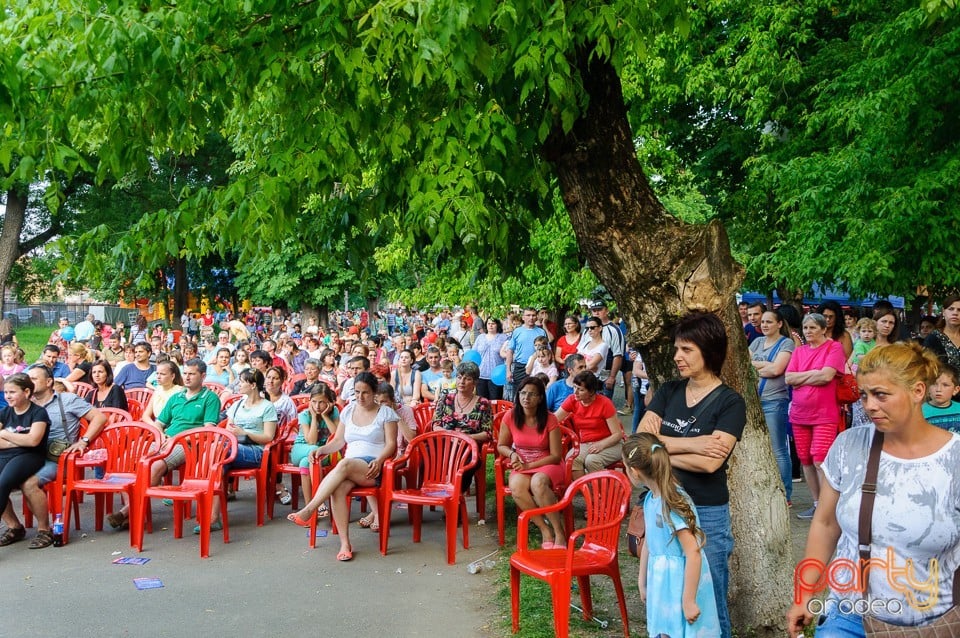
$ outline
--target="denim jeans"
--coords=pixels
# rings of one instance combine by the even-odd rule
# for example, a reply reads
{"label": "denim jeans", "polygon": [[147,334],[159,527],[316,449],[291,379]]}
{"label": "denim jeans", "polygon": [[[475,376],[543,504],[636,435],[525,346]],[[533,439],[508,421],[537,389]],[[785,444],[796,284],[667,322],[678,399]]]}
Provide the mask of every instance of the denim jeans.
{"label": "denim jeans", "polygon": [[731,626],[728,607],[729,562],[734,546],[734,540],[732,536],[729,505],[720,505],[716,506],[696,506],[702,529],[707,539],[704,550],[710,568],[721,630],[721,638],[731,638]]}
{"label": "denim jeans", "polygon": [[789,400],[773,400],[761,401],[762,408],[769,431],[773,452],[784,487],[787,501],[792,500],[792,464],[790,454],[788,432],[789,428],[788,415]]}
{"label": "denim jeans", "polygon": [[263,454],[263,448],[259,446],[244,444],[237,445],[237,454],[234,460],[229,464],[228,469],[252,469],[260,467]]}
{"label": "denim jeans", "polygon": [[634,405],[632,425],[631,433],[636,433],[638,425],[646,410],[645,401],[645,394],[641,394],[639,391],[639,384],[634,384]]}
{"label": "denim jeans", "polygon": [[843,614],[838,609],[834,609],[819,618],[815,634],[817,638],[865,638],[865,632],[862,622],[862,616],[855,614]]}

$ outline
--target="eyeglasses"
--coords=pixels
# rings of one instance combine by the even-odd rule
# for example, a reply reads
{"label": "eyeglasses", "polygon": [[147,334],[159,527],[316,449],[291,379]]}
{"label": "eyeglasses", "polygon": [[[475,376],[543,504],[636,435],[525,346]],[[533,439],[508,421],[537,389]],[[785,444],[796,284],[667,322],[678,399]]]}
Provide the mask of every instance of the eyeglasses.
{"label": "eyeglasses", "polygon": [[596,325],[590,325],[586,327],[589,330],[599,329],[602,326]]}

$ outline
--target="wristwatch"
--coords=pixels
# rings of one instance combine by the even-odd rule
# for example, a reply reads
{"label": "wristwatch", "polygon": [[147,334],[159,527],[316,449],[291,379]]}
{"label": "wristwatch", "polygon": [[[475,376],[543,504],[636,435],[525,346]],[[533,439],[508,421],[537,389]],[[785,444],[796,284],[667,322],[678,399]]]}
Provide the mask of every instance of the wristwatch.
{"label": "wristwatch", "polygon": [[80,438],[80,441],[84,442],[88,447],[90,443],[90,441],[89,437],[85,436],[84,436]]}

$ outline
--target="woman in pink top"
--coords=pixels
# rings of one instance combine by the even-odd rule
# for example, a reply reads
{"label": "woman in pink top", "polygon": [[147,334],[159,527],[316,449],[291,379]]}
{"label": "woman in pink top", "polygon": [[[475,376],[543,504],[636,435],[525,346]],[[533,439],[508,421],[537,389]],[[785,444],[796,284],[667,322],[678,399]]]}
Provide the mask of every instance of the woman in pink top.
{"label": "woman in pink top", "polygon": [[799,519],[811,519],[818,503],[820,490],[819,469],[837,435],[840,413],[836,395],[837,375],[844,373],[846,358],[841,344],[827,338],[827,322],[823,315],[811,313],[804,318],[802,326],[806,344],[796,349],[785,371],[785,382],[794,389],[789,415],[793,430],[798,456],[802,465],[804,476],[814,501],[813,507],[797,515]]}
{"label": "woman in pink top", "polygon": [[[541,380],[529,375],[519,386],[514,407],[504,418],[499,432],[498,453],[509,459],[510,470],[509,487],[519,510],[548,506],[556,503],[555,488],[563,486],[565,479],[562,463],[562,447],[561,432],[557,418],[548,412],[546,402],[546,390]],[[541,531],[543,549],[566,548],[566,538],[559,513],[555,511],[545,517],[539,516],[530,519]]]}

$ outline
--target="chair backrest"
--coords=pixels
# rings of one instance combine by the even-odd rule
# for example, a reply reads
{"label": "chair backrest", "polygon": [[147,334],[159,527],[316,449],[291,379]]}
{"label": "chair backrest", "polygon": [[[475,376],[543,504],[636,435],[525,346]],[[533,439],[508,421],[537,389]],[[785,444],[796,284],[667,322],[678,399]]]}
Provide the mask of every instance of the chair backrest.
{"label": "chair backrest", "polygon": [[417,435],[408,445],[407,454],[420,461],[422,484],[427,485],[437,483],[453,484],[458,474],[476,465],[479,457],[479,448],[476,442],[467,435],[458,432],[439,430]]}
{"label": "chair backrest", "polygon": [[310,395],[308,394],[298,394],[290,396],[290,397],[298,413],[309,407]]}
{"label": "chair backrest", "polygon": [[238,444],[235,435],[221,428],[213,428],[203,427],[189,430],[177,434],[171,442],[173,446],[180,445],[184,447],[185,461],[181,469],[182,481],[193,480],[209,480],[216,486],[222,478],[222,466],[236,458]]}
{"label": "chair backrest", "polygon": [[491,401],[493,414],[495,416],[502,413],[506,412],[510,410],[514,407],[514,403],[508,400],[495,400]]}
{"label": "chair backrest", "polygon": [[98,408],[98,411],[105,415],[107,421],[107,425],[116,423],[133,421],[135,420],[128,411],[117,408]]}
{"label": "chair backrest", "polygon": [[568,507],[578,495],[585,504],[585,527],[574,531],[582,541],[581,548],[610,555],[616,554],[619,544],[621,523],[626,514],[630,500],[632,487],[628,478],[622,473],[606,470],[587,474],[574,481],[567,489],[562,500]]}
{"label": "chair backrest", "polygon": [[204,381],[203,386],[209,389],[215,393],[219,397],[223,395],[226,391],[226,387],[223,385],[215,382],[209,381]]}
{"label": "chair backrest", "polygon": [[151,388],[132,388],[124,391],[128,401],[133,400],[138,402],[141,406],[145,407],[149,402],[154,392]]}
{"label": "chair backrest", "polygon": [[430,431],[430,427],[433,419],[434,411],[434,405],[427,403],[420,403],[413,407],[414,417],[417,424],[417,432],[419,436]]}
{"label": "chair backrest", "polygon": [[238,401],[244,398],[245,395],[241,394],[224,394],[220,395],[221,403],[221,410],[225,411],[232,405]]}
{"label": "chair backrest", "polygon": [[127,400],[127,410],[131,416],[132,420],[138,421],[142,417],[143,411],[143,404],[136,400],[128,397]]}
{"label": "chair backrest", "polygon": [[105,471],[109,473],[135,473],[139,462],[142,457],[152,452],[162,439],[162,433],[154,426],[140,422],[127,421],[108,424],[101,432],[97,438],[98,446],[104,448],[107,452]]}
{"label": "chair backrest", "polygon": [[90,384],[85,382],[76,381],[72,383],[74,390],[74,394],[87,399],[94,390],[94,386]]}

